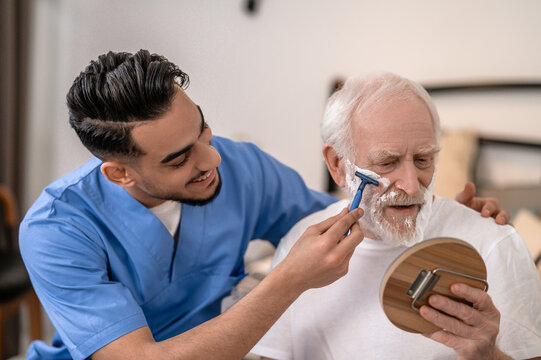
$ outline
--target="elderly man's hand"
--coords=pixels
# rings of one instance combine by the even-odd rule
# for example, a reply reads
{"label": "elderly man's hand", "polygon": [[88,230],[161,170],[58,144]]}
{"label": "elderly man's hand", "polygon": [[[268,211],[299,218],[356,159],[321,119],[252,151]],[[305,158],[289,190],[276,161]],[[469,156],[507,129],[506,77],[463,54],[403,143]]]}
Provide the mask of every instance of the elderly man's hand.
{"label": "elderly man's hand", "polygon": [[481,213],[482,217],[494,217],[496,222],[501,225],[508,224],[510,217],[508,212],[500,208],[499,200],[495,198],[485,198],[475,197],[476,188],[472,182],[468,182],[462,191],[456,195],[455,199],[459,202]]}
{"label": "elderly man's hand", "polygon": [[496,347],[496,339],[499,332],[500,314],[489,295],[483,291],[464,284],[453,284],[450,289],[455,295],[470,302],[474,306],[470,306],[441,295],[434,295],[429,298],[429,306],[421,306],[420,313],[422,317],[444,330],[439,331],[425,336],[454,349],[458,355],[458,359],[510,359]]}

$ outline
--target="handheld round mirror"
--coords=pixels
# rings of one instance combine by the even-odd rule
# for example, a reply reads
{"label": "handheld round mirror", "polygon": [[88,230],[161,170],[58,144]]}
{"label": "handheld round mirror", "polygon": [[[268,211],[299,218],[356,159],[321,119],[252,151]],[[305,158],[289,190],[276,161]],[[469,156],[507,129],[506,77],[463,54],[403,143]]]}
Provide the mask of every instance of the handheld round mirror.
{"label": "handheld round mirror", "polygon": [[420,307],[427,304],[428,297],[437,293],[468,304],[464,299],[457,298],[450,292],[450,286],[454,283],[463,283],[486,291],[488,287],[486,269],[484,262],[478,252],[469,244],[461,240],[450,238],[437,238],[421,242],[403,252],[390,266],[384,276],[380,290],[380,301],[387,317],[394,325],[403,330],[415,333],[431,333],[441,329],[424,319],[419,314]]}

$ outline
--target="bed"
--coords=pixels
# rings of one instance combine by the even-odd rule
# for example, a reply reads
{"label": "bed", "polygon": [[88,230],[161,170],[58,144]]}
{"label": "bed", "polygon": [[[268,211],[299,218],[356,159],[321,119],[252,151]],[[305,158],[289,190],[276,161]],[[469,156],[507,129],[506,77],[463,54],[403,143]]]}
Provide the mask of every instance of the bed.
{"label": "bed", "polygon": [[478,196],[498,198],[503,208],[510,212],[511,222],[524,239],[541,276],[541,83],[521,82],[477,84],[473,83],[442,86],[425,86],[434,100],[440,114],[442,129],[441,150],[436,181],[436,193],[442,196],[453,197],[463,186],[466,181],[472,181],[476,184]]}

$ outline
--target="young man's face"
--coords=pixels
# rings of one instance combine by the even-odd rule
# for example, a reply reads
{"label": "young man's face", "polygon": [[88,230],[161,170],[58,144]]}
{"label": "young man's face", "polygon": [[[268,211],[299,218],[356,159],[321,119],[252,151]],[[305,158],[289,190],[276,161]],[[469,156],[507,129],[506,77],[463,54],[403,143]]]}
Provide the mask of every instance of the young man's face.
{"label": "young man's face", "polygon": [[167,113],[155,120],[149,121],[135,127],[132,131],[132,138],[146,154],[137,158],[130,166],[136,184],[128,190],[134,197],[145,205],[151,207],[159,204],[165,200],[175,200],[190,203],[203,204],[212,199],[219,190],[221,181],[217,168],[221,161],[221,157],[215,148],[210,145],[212,134],[210,127],[205,122],[197,107],[179,87],[170,108]]}
{"label": "young man's face", "polygon": [[[420,240],[428,219],[432,199],[431,184],[435,170],[435,157],[437,149],[433,125],[427,106],[414,95],[407,100],[395,100],[374,105],[369,111],[364,113],[361,121],[354,116],[352,123],[352,138],[356,153],[355,165],[360,168],[369,170],[388,180],[389,186],[370,187],[363,199],[363,204],[369,208],[365,210],[365,216],[361,219],[368,229],[368,236],[379,238],[398,244],[410,245]],[[423,218],[423,224],[418,220]]]}

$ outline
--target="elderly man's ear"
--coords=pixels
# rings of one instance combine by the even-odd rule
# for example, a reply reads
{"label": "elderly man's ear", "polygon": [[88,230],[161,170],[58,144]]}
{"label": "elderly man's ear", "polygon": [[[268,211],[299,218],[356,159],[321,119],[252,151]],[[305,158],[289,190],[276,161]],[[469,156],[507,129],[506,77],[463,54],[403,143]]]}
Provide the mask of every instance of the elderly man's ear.
{"label": "elderly man's ear", "polygon": [[322,152],[326,162],[327,166],[332,177],[336,184],[340,187],[345,187],[346,183],[345,178],[345,161],[338,154],[330,144],[324,144]]}

